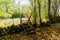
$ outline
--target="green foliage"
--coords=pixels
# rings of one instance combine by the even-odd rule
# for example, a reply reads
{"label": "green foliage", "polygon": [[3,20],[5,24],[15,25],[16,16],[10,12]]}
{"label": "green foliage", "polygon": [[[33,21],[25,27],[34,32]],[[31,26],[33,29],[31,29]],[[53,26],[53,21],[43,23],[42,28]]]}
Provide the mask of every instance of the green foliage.
{"label": "green foliage", "polygon": [[[31,5],[28,6],[28,5],[24,5],[22,6],[19,3],[21,2],[19,2],[16,4],[14,0],[2,0],[2,1],[0,1],[0,19],[6,19],[6,18],[21,18],[21,17],[24,17],[24,15],[22,15],[22,12],[23,14],[28,14],[30,16],[32,14],[32,15],[30,19],[33,24],[34,19],[36,17],[36,21],[38,21],[39,22],[40,19],[39,17],[41,16],[41,20],[46,20],[50,18],[48,17],[48,0],[39,0],[40,6],[41,8],[39,8],[38,0],[36,0],[36,3],[35,4],[36,4],[36,16],[35,16],[35,13],[34,13],[35,11],[34,11],[34,7],[35,5],[33,3],[35,0],[29,0],[31,2]],[[55,7],[54,7],[54,0],[51,0],[51,9],[52,11],[51,10],[52,14],[55,12],[53,10]],[[40,16],[39,16],[39,9],[40,9]],[[8,10],[8,12],[7,11]],[[18,1],[18,0],[17,1]],[[54,7],[54,8],[53,7]],[[35,16],[35,17],[34,16]]]}
{"label": "green foliage", "polygon": [[2,13],[4,12],[0,13],[0,19],[12,18],[11,17],[12,15],[8,13],[9,14],[5,13]]}
{"label": "green foliage", "polygon": [[24,15],[18,12],[14,12],[12,15],[12,18],[20,18],[24,17]]}
{"label": "green foliage", "polygon": [[15,13],[12,14],[12,18],[19,18],[20,16],[20,14],[19,14],[15,12]]}

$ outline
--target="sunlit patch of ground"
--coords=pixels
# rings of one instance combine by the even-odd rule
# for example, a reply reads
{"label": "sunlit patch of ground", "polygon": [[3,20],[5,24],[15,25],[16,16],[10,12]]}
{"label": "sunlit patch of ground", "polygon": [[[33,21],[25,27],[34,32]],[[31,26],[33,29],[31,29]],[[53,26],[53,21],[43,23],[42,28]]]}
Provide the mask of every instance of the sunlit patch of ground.
{"label": "sunlit patch of ground", "polygon": [[[10,19],[0,20],[0,27],[4,28],[5,27],[9,26],[9,27],[13,25],[17,26],[20,25],[21,20],[19,19],[21,18],[13,18],[15,19]],[[22,23],[24,23],[28,22],[28,18],[22,18]]]}
{"label": "sunlit patch of ground", "polygon": [[17,19],[10,19],[0,20],[0,27],[4,28],[5,27],[10,26],[14,24],[15,25],[19,25],[20,23],[20,18],[15,18]]}

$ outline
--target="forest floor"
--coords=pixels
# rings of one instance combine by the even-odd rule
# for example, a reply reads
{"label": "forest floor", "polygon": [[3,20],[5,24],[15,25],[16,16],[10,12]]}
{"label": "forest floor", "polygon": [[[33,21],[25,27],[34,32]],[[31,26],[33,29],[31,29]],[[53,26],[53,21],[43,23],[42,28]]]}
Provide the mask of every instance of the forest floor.
{"label": "forest floor", "polygon": [[36,33],[35,34],[31,34],[27,35],[23,32],[17,33],[17,34],[2,36],[4,37],[0,37],[0,40],[60,40],[60,23],[55,23],[57,24],[53,24],[52,27],[44,27],[36,28],[35,31]]}

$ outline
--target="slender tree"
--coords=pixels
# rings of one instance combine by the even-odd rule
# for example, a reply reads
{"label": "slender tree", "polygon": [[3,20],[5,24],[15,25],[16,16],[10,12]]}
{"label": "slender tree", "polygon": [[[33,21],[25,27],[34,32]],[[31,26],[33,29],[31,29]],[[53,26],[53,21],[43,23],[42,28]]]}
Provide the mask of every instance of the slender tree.
{"label": "slender tree", "polygon": [[5,3],[6,11],[7,13],[8,11],[8,9],[7,0],[6,1],[6,5]]}
{"label": "slender tree", "polygon": [[56,15],[57,11],[57,0],[55,0],[54,3],[54,18],[56,21],[56,17],[57,13]]}
{"label": "slender tree", "polygon": [[51,0],[48,0],[48,15],[50,22],[52,21],[51,18],[50,8],[51,4]]}
{"label": "slender tree", "polygon": [[34,0],[34,24],[36,24],[36,0]]}
{"label": "slender tree", "polygon": [[38,6],[39,4],[38,10],[39,8],[39,13],[40,23],[41,25],[41,15],[40,8],[41,10],[40,0],[38,0]]}

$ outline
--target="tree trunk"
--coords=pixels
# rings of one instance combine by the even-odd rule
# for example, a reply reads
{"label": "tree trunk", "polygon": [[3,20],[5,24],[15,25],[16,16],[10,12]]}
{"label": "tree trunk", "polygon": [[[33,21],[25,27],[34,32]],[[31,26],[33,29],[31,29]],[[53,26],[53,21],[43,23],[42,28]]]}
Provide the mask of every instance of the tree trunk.
{"label": "tree trunk", "polygon": [[8,12],[7,0],[6,1],[6,5],[5,3],[6,8],[6,12]]}
{"label": "tree trunk", "polygon": [[51,0],[48,0],[48,15],[50,22],[52,22],[51,17],[50,8],[51,4]]}
{"label": "tree trunk", "polygon": [[39,9],[39,13],[40,23],[41,26],[41,15],[40,10],[41,8],[40,1],[38,0]]}
{"label": "tree trunk", "polygon": [[57,1],[58,0],[54,1],[54,19],[56,22],[56,17],[57,13],[56,15],[57,11]]}
{"label": "tree trunk", "polygon": [[34,0],[34,24],[36,24],[36,0]]}

